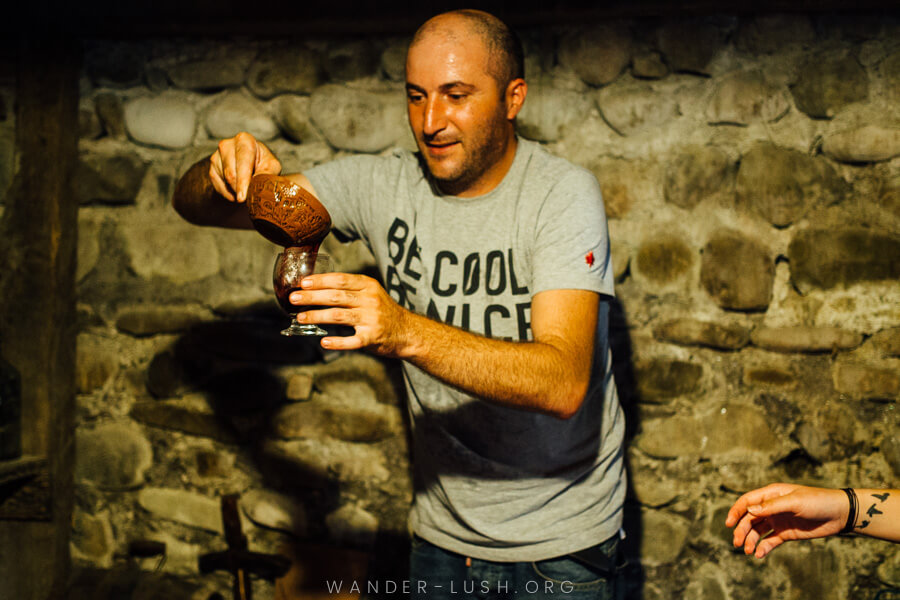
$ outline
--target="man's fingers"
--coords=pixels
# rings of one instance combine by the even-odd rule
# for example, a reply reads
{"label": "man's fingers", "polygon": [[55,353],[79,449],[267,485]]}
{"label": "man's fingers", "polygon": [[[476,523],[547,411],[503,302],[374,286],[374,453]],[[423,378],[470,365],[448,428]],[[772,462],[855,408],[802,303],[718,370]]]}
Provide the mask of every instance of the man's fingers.
{"label": "man's fingers", "polygon": [[218,152],[211,157],[210,163],[209,176],[215,190],[227,199],[232,201],[236,200],[230,188],[221,175],[221,161]]}
{"label": "man's fingers", "polygon": [[354,291],[358,292],[367,289],[374,280],[368,277],[361,275],[342,273],[321,273],[308,276],[301,281],[301,287],[305,290],[313,290],[328,289]]}
{"label": "man's fingers", "polygon": [[324,337],[321,341],[322,347],[331,350],[355,350],[362,349],[364,345],[362,338],[357,335],[352,336],[332,336]]}
{"label": "man's fingers", "polygon": [[257,141],[250,135],[246,133],[239,133],[235,138],[235,189],[238,201],[241,202],[245,201],[249,183],[257,163],[257,156],[259,151]]}
{"label": "man's fingers", "polygon": [[764,557],[775,548],[780,545],[785,541],[781,536],[776,534],[777,535],[772,535],[762,540],[757,546],[755,553],[756,558],[762,558]]}

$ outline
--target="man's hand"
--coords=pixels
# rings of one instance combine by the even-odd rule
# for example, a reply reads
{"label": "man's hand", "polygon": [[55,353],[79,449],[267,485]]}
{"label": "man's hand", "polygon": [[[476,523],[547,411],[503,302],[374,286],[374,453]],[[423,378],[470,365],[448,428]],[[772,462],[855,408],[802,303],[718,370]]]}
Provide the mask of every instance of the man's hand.
{"label": "man's hand", "polygon": [[739,498],[731,508],[726,519],[726,526],[734,527],[733,542],[735,547],[743,547],[745,554],[754,554],[758,558],[762,558],[772,550],[786,541],[819,538],[839,533],[846,522],[849,511],[849,500],[842,490],[809,487],[784,483],[776,483],[748,492]]}
{"label": "man's hand", "polygon": [[302,291],[293,292],[290,297],[292,303],[298,305],[320,305],[324,308],[298,313],[298,322],[304,323],[348,325],[355,329],[354,336],[324,337],[321,343],[324,348],[335,350],[368,349],[382,356],[402,358],[407,336],[407,325],[412,314],[395,302],[375,279],[362,275],[339,273],[326,273],[308,276],[301,283]]}
{"label": "man's hand", "polygon": [[251,177],[256,174],[281,174],[282,165],[269,149],[250,134],[242,131],[232,138],[226,139],[219,142],[217,151],[210,157],[209,177],[216,191],[230,201],[245,202]]}

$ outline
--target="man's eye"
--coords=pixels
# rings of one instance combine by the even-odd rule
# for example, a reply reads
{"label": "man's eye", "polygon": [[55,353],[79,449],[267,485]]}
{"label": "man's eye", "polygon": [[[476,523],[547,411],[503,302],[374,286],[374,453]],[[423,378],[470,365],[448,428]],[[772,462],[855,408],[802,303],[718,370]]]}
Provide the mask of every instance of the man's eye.
{"label": "man's eye", "polygon": [[463,100],[468,96],[465,94],[448,94],[449,98],[454,101],[458,102]]}
{"label": "man's eye", "polygon": [[424,98],[422,95],[416,94],[408,94],[408,101],[413,103],[417,103],[421,102]]}

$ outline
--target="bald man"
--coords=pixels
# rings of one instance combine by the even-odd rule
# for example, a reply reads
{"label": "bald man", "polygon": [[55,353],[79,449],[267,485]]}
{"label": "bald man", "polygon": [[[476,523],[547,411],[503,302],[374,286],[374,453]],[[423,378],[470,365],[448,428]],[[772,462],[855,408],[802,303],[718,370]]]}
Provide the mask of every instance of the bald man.
{"label": "bald man", "polygon": [[[377,260],[382,282],[362,275],[338,273],[310,276],[290,298],[294,304],[320,306],[297,317],[301,322],[352,326],[354,335],[323,337],[321,347],[330,350],[363,350],[402,360],[412,424],[415,498],[411,513],[412,540],[410,587],[414,597],[612,598],[622,593],[617,553],[626,483],[623,465],[624,420],[611,374],[608,341],[608,299],[613,293],[607,226],[598,184],[592,173],[547,153],[541,146],[516,136],[515,120],[527,96],[521,44],[507,25],[485,12],[466,10],[437,15],[418,29],[408,50],[406,73],[408,117],[419,151],[343,158],[288,177],[315,195],[330,212],[338,240],[364,240]],[[179,181],[173,202],[177,212],[195,224],[251,228],[244,202],[250,178],[255,173],[281,173],[281,164],[266,146],[244,133],[222,142],[211,159],[197,164]]]}

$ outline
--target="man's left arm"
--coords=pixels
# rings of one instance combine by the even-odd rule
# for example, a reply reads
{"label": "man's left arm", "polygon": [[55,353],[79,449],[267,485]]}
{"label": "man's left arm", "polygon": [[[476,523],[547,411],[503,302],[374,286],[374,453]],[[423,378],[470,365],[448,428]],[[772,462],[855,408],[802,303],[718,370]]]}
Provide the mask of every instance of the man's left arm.
{"label": "man's left arm", "polygon": [[541,291],[532,298],[531,323],[534,341],[516,342],[487,338],[414,313],[397,304],[376,280],[362,275],[332,273],[311,276],[303,282],[303,291],[293,293],[290,300],[296,304],[321,304],[330,307],[299,313],[301,322],[350,325],[356,329],[353,336],[323,338],[322,345],[325,349],[344,350],[368,349],[380,355],[406,360],[447,384],[471,394],[499,404],[540,412],[560,418],[568,418],[575,414],[583,401],[590,381],[598,313],[599,294],[591,291],[566,289]]}

